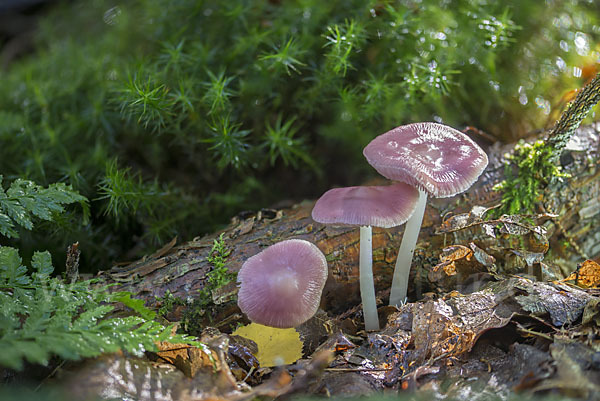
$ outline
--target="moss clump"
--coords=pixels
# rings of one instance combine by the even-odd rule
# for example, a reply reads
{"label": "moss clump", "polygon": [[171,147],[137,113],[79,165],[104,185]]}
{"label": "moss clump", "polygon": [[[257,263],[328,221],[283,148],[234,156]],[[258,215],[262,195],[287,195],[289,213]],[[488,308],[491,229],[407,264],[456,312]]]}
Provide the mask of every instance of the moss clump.
{"label": "moss clump", "polygon": [[211,271],[207,273],[204,287],[192,301],[188,304],[183,317],[183,323],[185,332],[190,334],[199,335],[206,323],[212,321],[211,311],[214,307],[214,296],[216,291],[229,284],[236,279],[237,275],[229,271],[226,265],[226,262],[231,250],[227,248],[222,233],[219,238],[214,240],[212,249],[207,257],[207,261],[212,265]]}
{"label": "moss clump", "polygon": [[172,312],[176,305],[185,305],[185,301],[179,297],[175,297],[168,289],[162,297],[156,297],[156,301],[159,306],[156,312],[159,317],[165,317]]}
{"label": "moss clump", "polygon": [[496,215],[507,214],[528,214],[534,212],[534,205],[539,201],[545,187],[552,179],[569,178],[568,174],[562,173],[559,163],[560,155],[572,136],[592,109],[600,100],[600,73],[580,91],[574,101],[570,103],[545,141],[539,140],[532,144],[521,142],[515,147],[513,154],[508,156],[505,172],[505,180],[493,189],[503,191],[501,206],[495,210]]}
{"label": "moss clump", "polygon": [[554,150],[545,141],[539,140],[533,143],[528,143],[521,141],[515,146],[513,154],[507,156],[507,161],[505,169],[505,180],[493,188],[503,192],[501,204],[499,208],[494,209],[494,214],[498,216],[504,214],[512,215],[517,214],[530,214],[534,212],[536,203],[540,201],[546,186],[552,179],[570,177],[561,171],[561,167],[553,161]]}
{"label": "moss clump", "polygon": [[202,292],[205,293],[211,293],[221,287],[228,284],[237,278],[237,274],[230,272],[226,266],[227,259],[231,252],[227,247],[224,240],[224,234],[222,233],[219,238],[214,240],[212,248],[207,259],[207,260],[213,267],[211,271],[207,274],[208,283]]}

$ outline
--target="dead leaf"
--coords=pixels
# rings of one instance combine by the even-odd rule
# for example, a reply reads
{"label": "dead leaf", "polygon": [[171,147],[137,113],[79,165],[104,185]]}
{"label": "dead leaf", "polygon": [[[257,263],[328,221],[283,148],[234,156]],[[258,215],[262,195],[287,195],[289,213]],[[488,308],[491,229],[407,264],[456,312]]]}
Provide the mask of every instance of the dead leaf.
{"label": "dead leaf", "polygon": [[470,343],[476,335],[468,328],[464,329],[458,326],[458,319],[455,318],[452,308],[442,300],[439,299],[434,301],[429,301],[424,304],[416,305],[413,311],[412,342],[413,340],[417,358],[416,360],[422,362],[429,358],[436,358],[442,356],[458,355],[466,351],[471,347]]}
{"label": "dead leaf", "polygon": [[460,245],[453,245],[443,249],[440,257],[441,263],[433,267],[433,271],[436,272],[441,269],[449,276],[454,276],[457,272],[456,262],[462,259],[470,263],[473,253],[470,249],[464,246]]}
{"label": "dead leaf", "polygon": [[585,307],[583,313],[582,322],[584,325],[589,323],[593,321],[595,322],[596,326],[600,327],[600,298],[596,297],[588,302]]}
{"label": "dead leaf", "polygon": [[587,260],[578,266],[576,271],[572,273],[566,278],[561,281],[574,281],[574,284],[580,287],[585,288],[598,288],[600,285],[600,264],[592,260]]}
{"label": "dead leaf", "polygon": [[549,314],[553,325],[558,327],[575,322],[582,314],[585,306],[591,298],[591,296],[580,290],[566,286],[558,286],[546,283],[536,282],[523,279],[514,287],[527,291],[527,295],[516,295],[515,299],[525,311],[532,313],[533,316],[540,317]]}
{"label": "dead leaf", "polygon": [[444,220],[439,228],[438,233],[446,233],[464,229],[480,223],[481,223],[484,215],[491,208],[486,208],[481,206],[475,205],[469,213],[465,213],[454,215]]}
{"label": "dead leaf", "polygon": [[[455,244],[469,247],[473,250],[475,258],[479,263],[486,267],[488,272],[499,272],[509,274],[516,274],[533,265],[540,262],[549,248],[546,228],[540,224],[557,216],[552,214],[520,215],[503,215],[499,218],[484,220],[481,210],[474,208],[470,213],[453,216],[445,220],[436,232],[438,234],[453,234]],[[445,269],[447,273],[452,273],[455,266],[449,266]],[[450,288],[442,287],[442,289],[448,290]]]}
{"label": "dead leaf", "polygon": [[539,263],[544,259],[544,253],[540,253],[532,252],[521,250],[511,250],[511,252],[520,257],[526,262],[527,266],[532,267],[534,264]]}
{"label": "dead leaf", "polygon": [[471,249],[462,245],[454,245],[444,248],[440,256],[441,263],[435,266],[429,271],[428,280],[433,283],[440,289],[446,291],[451,291],[462,285],[470,276],[476,275],[486,274],[490,271],[494,271],[495,267],[494,263],[495,259],[471,242]]}
{"label": "dead leaf", "polygon": [[208,368],[213,369],[218,356],[207,347],[201,348],[183,344],[175,344],[167,342],[157,342],[158,351],[156,351],[156,355],[162,360],[176,367],[188,377],[193,378],[201,369]]}
{"label": "dead leaf", "polygon": [[261,367],[272,367],[286,365],[293,363],[302,357],[302,350],[303,344],[300,339],[299,334],[294,328],[282,329],[265,326],[256,323],[252,323],[246,326],[243,326],[235,330],[233,334],[249,339],[255,342],[258,347],[258,351],[256,355]]}
{"label": "dead leaf", "polygon": [[547,380],[536,387],[535,391],[542,391],[552,389],[558,389],[562,394],[576,397],[584,399],[597,399],[600,394],[600,387],[597,383],[597,378],[587,372],[586,371],[587,354],[593,352],[582,344],[556,341],[550,347],[550,352],[556,363],[557,372],[556,377]]}
{"label": "dead leaf", "polygon": [[484,251],[475,244],[472,241],[469,245],[477,261],[486,267],[491,271],[495,271],[495,258]]}

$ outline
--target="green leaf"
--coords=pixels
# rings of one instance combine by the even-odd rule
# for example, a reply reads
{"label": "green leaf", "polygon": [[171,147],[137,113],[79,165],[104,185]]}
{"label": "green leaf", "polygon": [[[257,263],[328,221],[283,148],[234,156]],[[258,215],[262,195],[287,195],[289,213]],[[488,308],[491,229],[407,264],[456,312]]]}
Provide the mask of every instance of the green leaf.
{"label": "green leaf", "polygon": [[111,297],[114,301],[123,303],[126,306],[132,309],[145,319],[150,320],[154,319],[156,316],[156,312],[153,311],[145,306],[144,300],[140,299],[131,298],[132,293],[128,292],[119,292],[117,293],[113,293]]}
{"label": "green leaf", "polygon": [[34,276],[37,282],[41,282],[47,280],[50,276],[54,270],[50,253],[46,251],[44,252],[34,252],[31,262],[32,266],[35,270]]}
{"label": "green leaf", "polygon": [[33,217],[48,221],[53,220],[55,215],[64,212],[64,205],[78,202],[83,207],[83,223],[85,224],[89,217],[89,206],[86,198],[73,191],[71,187],[61,183],[52,184],[45,188],[27,180],[16,179],[5,192],[2,186],[2,176],[0,176],[0,233],[8,237],[18,237],[18,233],[14,229],[14,225],[19,225],[28,230],[34,229]]}
{"label": "green leaf", "polygon": [[26,275],[27,271],[26,267],[21,265],[22,261],[16,249],[8,247],[0,246],[0,282],[3,286],[10,287],[19,287],[28,285],[30,282],[30,278]]}

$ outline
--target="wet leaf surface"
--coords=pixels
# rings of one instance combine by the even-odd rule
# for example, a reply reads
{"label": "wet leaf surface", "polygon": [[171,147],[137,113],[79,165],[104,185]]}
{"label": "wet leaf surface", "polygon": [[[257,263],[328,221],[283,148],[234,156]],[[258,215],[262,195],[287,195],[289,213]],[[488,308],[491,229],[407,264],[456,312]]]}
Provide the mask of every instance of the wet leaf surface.
{"label": "wet leaf surface", "polygon": [[166,342],[157,343],[158,349],[154,354],[156,355],[156,361],[160,361],[168,363],[174,366],[182,372],[188,377],[193,378],[202,369],[215,367],[217,362],[217,355],[209,350],[207,347],[203,348],[195,347],[183,344],[174,344]]}

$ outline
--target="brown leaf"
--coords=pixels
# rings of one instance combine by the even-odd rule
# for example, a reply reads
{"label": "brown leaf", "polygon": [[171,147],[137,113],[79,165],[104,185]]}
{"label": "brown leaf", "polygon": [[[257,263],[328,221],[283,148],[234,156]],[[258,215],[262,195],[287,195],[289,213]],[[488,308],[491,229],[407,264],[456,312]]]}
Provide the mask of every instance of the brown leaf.
{"label": "brown leaf", "polygon": [[561,281],[574,281],[574,284],[580,287],[585,288],[598,288],[600,285],[600,264],[592,260],[587,260],[578,266],[577,270],[571,274],[566,278]]}
{"label": "brown leaf", "polygon": [[477,261],[486,267],[491,270],[495,270],[495,258],[484,251],[475,244],[472,241],[469,245]]}
{"label": "brown leaf", "polygon": [[442,290],[449,291],[454,289],[462,283],[470,276],[476,274],[487,273],[494,270],[494,265],[495,259],[476,246],[472,242],[470,245],[472,249],[462,245],[454,245],[444,248],[440,256],[441,263],[433,267],[429,273],[428,280]]}
{"label": "brown leaf", "polygon": [[175,344],[167,342],[157,342],[158,350],[156,353],[160,359],[176,367],[188,377],[193,378],[201,369],[208,368],[213,369],[218,356],[208,348],[200,348],[183,344]]}
{"label": "brown leaf", "polygon": [[522,279],[514,286],[517,288],[526,292],[528,295],[518,295],[514,298],[524,310],[537,317],[542,317],[549,314],[553,325],[558,327],[575,322],[581,316],[586,305],[592,297],[581,290],[563,285],[556,285]]}
{"label": "brown leaf", "polygon": [[594,321],[597,326],[600,327],[600,298],[596,297],[588,302],[585,307],[582,318],[582,322],[584,325]]}

